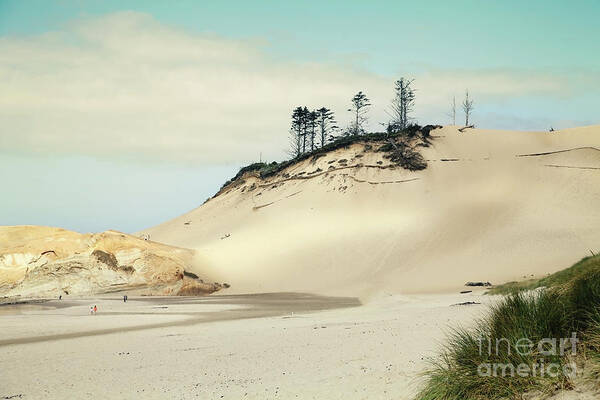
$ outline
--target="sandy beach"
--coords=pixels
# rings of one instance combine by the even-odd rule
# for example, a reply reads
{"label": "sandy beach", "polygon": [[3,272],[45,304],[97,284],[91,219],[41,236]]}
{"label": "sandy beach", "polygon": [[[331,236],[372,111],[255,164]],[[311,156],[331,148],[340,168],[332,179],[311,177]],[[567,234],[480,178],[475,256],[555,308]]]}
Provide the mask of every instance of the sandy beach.
{"label": "sandy beach", "polygon": [[[456,126],[435,129],[431,144],[421,149],[429,168],[417,172],[398,168],[369,142],[358,142],[294,164],[266,179],[255,173],[245,174],[197,209],[132,236],[114,231],[86,235],[54,228],[28,226],[4,227],[4,250],[0,249],[0,286],[8,288],[2,301],[37,300],[0,307],[0,398],[47,399],[149,398],[154,399],[414,399],[430,359],[438,354],[451,328],[472,326],[497,297],[483,295],[485,288],[464,287],[467,282],[494,285],[509,281],[540,278],[574,263],[598,244],[600,151],[597,125],[553,133],[480,130],[460,131]],[[563,399],[588,399],[571,390]],[[154,297],[158,294],[186,294],[190,297]],[[120,296],[126,292],[131,298],[126,304]],[[99,312],[90,316],[90,307],[96,305]]]}
{"label": "sandy beach", "polygon": [[[479,294],[417,295],[389,295],[371,299],[363,304],[356,298],[335,298],[293,293],[266,294],[193,298],[132,298],[125,304],[122,299],[111,297],[54,301],[31,305],[25,304],[0,307],[2,334],[0,341],[0,398],[47,399],[69,398],[76,392],[78,398],[162,398],[185,399],[193,398],[212,399],[316,398],[409,399],[418,386],[420,372],[426,367],[428,357],[433,356],[449,326],[469,325],[493,298]],[[485,305],[451,306],[464,301],[481,302]],[[89,315],[90,304],[96,304],[99,310],[96,315]]]}
{"label": "sandy beach", "polygon": [[427,400],[600,400],[600,72],[600,1],[485,1],[279,2],[0,0],[0,367],[0,400],[224,399]]}

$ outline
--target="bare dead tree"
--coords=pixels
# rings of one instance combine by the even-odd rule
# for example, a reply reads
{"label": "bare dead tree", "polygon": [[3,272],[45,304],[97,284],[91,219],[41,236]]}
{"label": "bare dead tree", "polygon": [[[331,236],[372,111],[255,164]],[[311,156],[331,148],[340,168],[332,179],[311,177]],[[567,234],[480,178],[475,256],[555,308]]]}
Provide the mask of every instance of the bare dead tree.
{"label": "bare dead tree", "polygon": [[465,114],[465,126],[469,126],[469,122],[472,112],[474,108],[472,99],[470,99],[468,90],[466,90],[466,93],[465,98],[462,104],[462,107]]}
{"label": "bare dead tree", "polygon": [[351,99],[351,108],[347,110],[353,113],[354,116],[353,121],[350,125],[347,131],[347,134],[352,135],[361,135],[364,131],[363,125],[367,122],[368,118],[367,117],[368,107],[371,106],[370,100],[367,97],[361,90]]}
{"label": "bare dead tree", "polygon": [[452,122],[452,125],[455,126],[456,124],[456,96],[453,96],[453,100],[452,101],[450,110],[448,114],[447,115],[451,118]]}

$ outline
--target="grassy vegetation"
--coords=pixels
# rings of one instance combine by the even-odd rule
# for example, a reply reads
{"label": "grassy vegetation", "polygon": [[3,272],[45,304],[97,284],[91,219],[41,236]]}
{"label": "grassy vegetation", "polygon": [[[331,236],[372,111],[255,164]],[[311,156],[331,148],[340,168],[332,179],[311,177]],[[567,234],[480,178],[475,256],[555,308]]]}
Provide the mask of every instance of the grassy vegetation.
{"label": "grassy vegetation", "polygon": [[[450,336],[440,356],[432,362],[431,368],[426,372],[427,383],[416,399],[423,400],[469,400],[520,399],[524,393],[535,391],[547,393],[563,388],[568,389],[573,386],[573,377],[563,368],[573,362],[584,367],[585,376],[593,382],[600,383],[600,256],[586,257],[570,268],[519,288],[546,286],[538,291],[514,291],[494,305],[488,315],[479,321],[476,328],[469,330],[456,328]],[[571,343],[565,344],[566,351],[562,355],[559,351],[551,353],[544,352],[550,348],[548,342],[539,349],[538,344],[544,339],[556,339],[558,344],[562,338],[570,338],[575,331],[579,342],[576,355],[571,355]],[[510,373],[510,367],[504,370],[502,366],[536,366],[555,364],[558,372],[555,376],[535,374],[530,371],[526,374]],[[527,343],[535,344],[528,352],[523,346]],[[496,366],[500,366],[495,373],[489,373]]]}
{"label": "grassy vegetation", "polygon": [[565,283],[571,281],[578,276],[586,273],[589,271],[598,269],[600,260],[598,255],[583,258],[582,260],[570,267],[541,279],[532,279],[516,282],[510,282],[496,286],[490,289],[486,294],[495,294],[504,295],[525,290],[532,290],[541,287],[552,287],[564,284]]}
{"label": "grassy vegetation", "polygon": [[310,152],[304,153],[297,157],[279,163],[274,161],[270,163],[254,163],[244,167],[231,179],[226,182],[221,188],[221,190],[248,172],[257,172],[261,178],[266,178],[272,176],[290,166],[307,159],[314,157],[318,157],[326,153],[358,143],[380,141],[393,139],[399,147],[393,147],[390,143],[390,147],[383,151],[390,153],[390,159],[397,164],[404,168],[412,170],[418,170],[426,168],[427,165],[419,153],[406,146],[401,145],[415,139],[419,145],[429,146],[430,131],[441,126],[435,125],[429,125],[422,127],[418,125],[412,125],[401,131],[392,133],[379,132],[360,135],[340,137],[322,147]]}

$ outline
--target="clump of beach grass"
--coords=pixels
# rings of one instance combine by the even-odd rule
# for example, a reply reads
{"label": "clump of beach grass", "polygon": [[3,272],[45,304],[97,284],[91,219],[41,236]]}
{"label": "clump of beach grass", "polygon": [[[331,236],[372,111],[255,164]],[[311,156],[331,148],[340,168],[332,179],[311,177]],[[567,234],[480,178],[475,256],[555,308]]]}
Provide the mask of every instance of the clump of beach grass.
{"label": "clump of beach grass", "polygon": [[506,295],[517,291],[532,290],[541,287],[555,287],[573,281],[576,277],[591,271],[600,270],[600,255],[592,255],[584,258],[572,266],[543,278],[539,279],[530,279],[522,281],[515,281],[495,286],[488,291],[487,294],[493,294]]}
{"label": "clump of beach grass", "polygon": [[[560,389],[573,388],[574,372],[584,370],[586,379],[600,386],[600,256],[586,257],[572,267],[543,279],[528,287],[536,290],[517,290],[502,298],[492,305],[489,313],[478,321],[474,329],[453,329],[440,355],[432,361],[429,369],[425,372],[426,382],[416,399],[423,400],[468,400],[521,399],[524,393],[533,392],[548,394]],[[553,374],[541,373],[544,366],[554,365]]]}

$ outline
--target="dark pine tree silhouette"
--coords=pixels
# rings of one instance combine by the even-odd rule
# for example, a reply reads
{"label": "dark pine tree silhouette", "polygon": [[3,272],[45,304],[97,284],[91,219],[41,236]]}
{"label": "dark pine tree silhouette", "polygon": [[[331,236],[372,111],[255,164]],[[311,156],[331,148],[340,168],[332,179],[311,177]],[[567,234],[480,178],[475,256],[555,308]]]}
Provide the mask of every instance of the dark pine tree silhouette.
{"label": "dark pine tree silhouette", "polygon": [[294,109],[292,113],[291,132],[291,150],[290,152],[293,157],[297,157],[301,155],[302,151],[302,146],[303,112],[303,107],[299,106]]}
{"label": "dark pine tree silhouette", "polygon": [[318,113],[315,111],[310,111],[307,115],[307,120],[308,130],[310,137],[310,151],[314,151],[316,145],[315,140],[317,124]]}
{"label": "dark pine tree silhouette", "polygon": [[320,138],[320,142],[319,144],[321,148],[329,141],[333,138],[333,133],[337,128],[335,119],[334,114],[331,110],[325,107],[323,107],[317,110],[318,115],[317,119],[317,123],[319,130]]}
{"label": "dark pine tree silhouette", "polygon": [[306,106],[302,108],[301,117],[302,115],[302,153],[306,153],[306,148],[307,136],[309,127],[308,124],[308,119],[309,111],[307,107]]}

